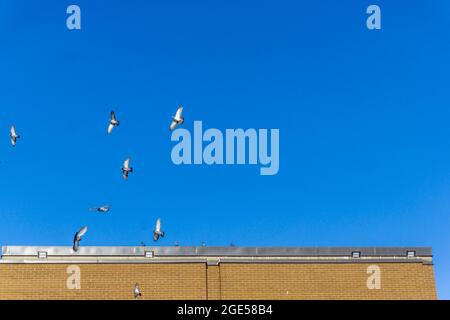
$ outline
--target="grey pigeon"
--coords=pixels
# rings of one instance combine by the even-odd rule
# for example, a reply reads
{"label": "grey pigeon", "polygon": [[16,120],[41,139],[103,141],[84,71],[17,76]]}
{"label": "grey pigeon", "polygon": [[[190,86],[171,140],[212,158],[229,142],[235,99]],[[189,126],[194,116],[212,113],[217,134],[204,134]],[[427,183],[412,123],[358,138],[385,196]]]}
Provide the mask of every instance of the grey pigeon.
{"label": "grey pigeon", "polygon": [[164,237],[165,233],[161,230],[161,221],[159,217],[156,222],[156,224],[154,232],[154,240],[155,242],[158,241],[159,237]]}
{"label": "grey pigeon", "polygon": [[96,211],[100,213],[105,213],[109,211],[110,210],[110,206],[108,205],[102,205],[104,206],[90,208],[90,211]]}
{"label": "grey pigeon", "polygon": [[73,249],[76,253],[78,251],[79,247],[79,243],[82,239],[82,236],[86,233],[88,229],[87,226],[85,226],[76,233],[74,237],[73,244]]}
{"label": "grey pigeon", "polygon": [[107,130],[108,134],[111,134],[114,127],[115,127],[120,125],[120,123],[116,118],[114,111],[111,111],[110,116],[110,122]]}
{"label": "grey pigeon", "polygon": [[142,296],[141,289],[140,291],[139,285],[137,282],[134,286],[133,291],[134,298],[137,299],[137,298]]}
{"label": "grey pigeon", "polygon": [[16,145],[17,139],[21,138],[19,137],[21,136],[17,134],[16,130],[14,125],[12,125],[10,129],[10,133],[11,143],[14,148]]}
{"label": "grey pigeon", "polygon": [[127,180],[130,172],[133,172],[133,168],[129,166],[131,165],[130,164],[131,158],[127,158],[124,162],[122,168],[122,175],[123,179]]}
{"label": "grey pigeon", "polygon": [[170,127],[170,131],[176,130],[175,129],[178,125],[182,125],[184,122],[184,118],[182,115],[183,109],[184,108],[180,105],[176,113],[176,114],[172,119],[172,121]]}

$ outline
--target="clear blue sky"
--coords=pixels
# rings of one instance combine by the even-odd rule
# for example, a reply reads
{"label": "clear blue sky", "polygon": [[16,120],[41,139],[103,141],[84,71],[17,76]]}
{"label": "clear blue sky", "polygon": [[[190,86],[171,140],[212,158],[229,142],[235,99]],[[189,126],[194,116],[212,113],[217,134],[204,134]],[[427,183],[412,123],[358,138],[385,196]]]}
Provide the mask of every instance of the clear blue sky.
{"label": "clear blue sky", "polygon": [[[156,218],[161,216],[167,236],[158,244],[206,245],[281,246],[433,246],[435,257],[435,268],[439,298],[450,298],[450,89],[450,5],[447,0],[421,1],[363,1],[359,0],[259,1],[41,1],[1,0],[0,7],[0,130],[0,245],[71,245],[74,233],[86,224],[90,229],[80,245],[139,245],[141,241],[152,245],[152,229]],[[171,163],[170,119],[180,102],[185,106],[186,129],[192,129],[194,120],[201,120],[206,128],[280,128],[280,173],[276,176],[260,176],[258,166],[176,166]],[[382,8],[382,31],[369,31],[366,27],[366,6],[375,3]],[[66,27],[66,7],[77,3],[82,9],[82,31],[69,31]],[[114,109],[122,123],[112,136],[105,135],[110,109]],[[127,182],[122,180],[120,168],[126,156],[132,156],[135,171]],[[8,134],[11,122],[23,136],[14,150],[10,145]],[[91,205],[112,204],[112,212],[103,216],[89,211]]]}

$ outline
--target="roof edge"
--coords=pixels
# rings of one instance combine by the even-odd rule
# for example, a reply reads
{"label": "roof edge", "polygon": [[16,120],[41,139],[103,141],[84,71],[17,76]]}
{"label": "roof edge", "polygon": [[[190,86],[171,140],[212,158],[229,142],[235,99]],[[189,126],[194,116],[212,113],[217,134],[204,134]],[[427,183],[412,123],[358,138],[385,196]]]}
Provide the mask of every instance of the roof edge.
{"label": "roof edge", "polygon": [[432,247],[236,247],[232,246],[224,247],[196,246],[96,246],[81,246],[78,252],[74,252],[72,247],[64,246],[1,246],[1,257],[38,256],[39,252],[45,252],[45,256],[56,257],[97,256],[109,256],[116,257],[120,256],[137,257],[146,255],[146,253],[158,257],[220,256],[225,257],[343,257],[352,256],[352,253],[359,252],[361,257],[407,257],[408,252],[414,252],[414,256],[419,257],[432,257]]}

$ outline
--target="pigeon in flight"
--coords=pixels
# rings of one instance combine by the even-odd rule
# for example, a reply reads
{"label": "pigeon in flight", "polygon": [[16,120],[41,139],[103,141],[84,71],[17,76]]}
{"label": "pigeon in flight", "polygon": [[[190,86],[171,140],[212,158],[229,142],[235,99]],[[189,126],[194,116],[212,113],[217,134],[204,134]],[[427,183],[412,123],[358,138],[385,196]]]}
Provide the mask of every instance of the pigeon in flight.
{"label": "pigeon in flight", "polygon": [[175,129],[178,125],[182,125],[184,122],[184,117],[182,116],[183,108],[184,107],[180,106],[177,111],[175,116],[172,118],[172,122],[170,126],[170,131],[176,130]]}
{"label": "pigeon in flight", "polygon": [[123,179],[127,180],[128,178],[128,174],[131,172],[133,172],[133,168],[131,167],[130,166],[130,158],[128,158],[124,161],[122,169],[122,175]]}
{"label": "pigeon in flight", "polygon": [[114,111],[111,111],[110,116],[110,122],[108,128],[108,134],[111,134],[114,127],[119,126],[120,124],[120,122],[116,119]]}
{"label": "pigeon in flight", "polygon": [[78,251],[79,247],[79,243],[82,239],[82,237],[87,231],[88,230],[86,226],[85,226],[76,233],[74,237],[73,245],[73,249],[76,253]]}
{"label": "pigeon in flight", "polygon": [[16,131],[15,127],[13,124],[10,129],[10,135],[12,146],[15,147],[16,145],[17,139],[21,138],[19,137],[21,136],[16,133]]}
{"label": "pigeon in flight", "polygon": [[134,286],[133,291],[134,298],[137,299],[137,298],[142,296],[142,294],[139,287],[139,284],[136,283]]}
{"label": "pigeon in flight", "polygon": [[108,205],[102,205],[104,206],[90,208],[90,211],[96,211],[100,213],[105,213],[109,211],[110,210],[110,206]]}
{"label": "pigeon in flight", "polygon": [[165,232],[161,231],[161,221],[159,217],[156,222],[156,224],[154,232],[154,240],[155,242],[158,241],[159,237],[164,237]]}

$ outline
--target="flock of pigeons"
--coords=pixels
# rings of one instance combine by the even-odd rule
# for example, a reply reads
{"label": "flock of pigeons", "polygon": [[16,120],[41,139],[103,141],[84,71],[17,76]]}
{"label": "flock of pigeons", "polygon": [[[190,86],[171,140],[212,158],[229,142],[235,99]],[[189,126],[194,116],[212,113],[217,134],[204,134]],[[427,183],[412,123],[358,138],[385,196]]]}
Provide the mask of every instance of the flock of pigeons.
{"label": "flock of pigeons", "polygon": [[[177,126],[184,124],[184,119],[182,115],[184,107],[180,106],[177,111],[175,115],[172,119],[170,126],[170,131],[175,130]],[[88,229],[86,225],[75,234],[73,242],[73,251],[76,252],[79,250],[80,242]],[[127,180],[129,176],[129,173],[133,173],[133,169],[130,165],[130,158],[127,158],[124,162],[122,168],[122,175],[123,179]],[[115,115],[114,111],[111,111],[110,116],[110,121],[107,130],[108,134],[111,134],[114,128],[119,126],[120,124]],[[164,237],[164,233],[161,227],[161,220],[159,217],[156,222],[155,228],[153,234],[154,234],[153,238],[157,242],[160,237]],[[13,124],[10,128],[10,137],[12,146],[15,147],[20,136],[17,132],[15,127]],[[103,205],[103,206],[91,208],[90,210],[95,211],[101,213],[107,213],[110,209],[110,205]]]}
{"label": "flock of pigeons", "polygon": [[[177,126],[184,124],[183,110],[183,106],[179,106],[175,115],[172,119],[169,129],[171,131],[175,130]],[[73,251],[76,252],[79,250],[80,242],[88,229],[86,225],[75,234],[73,242]],[[114,111],[111,111],[110,116],[110,121],[107,129],[107,133],[110,134],[112,133],[114,128],[120,126],[120,121],[117,119]],[[127,158],[124,162],[122,168],[122,176],[124,180],[128,180],[129,174],[133,172],[133,169],[130,165],[131,158]],[[153,239],[155,242],[159,240],[160,237],[164,237],[164,233],[161,226],[161,220],[159,217],[156,222],[155,228],[153,232]],[[90,211],[95,211],[101,213],[107,213],[110,209],[110,205],[102,205],[104,206],[90,208]],[[13,125],[11,128],[11,140],[14,147],[17,140],[21,136],[17,135]]]}

